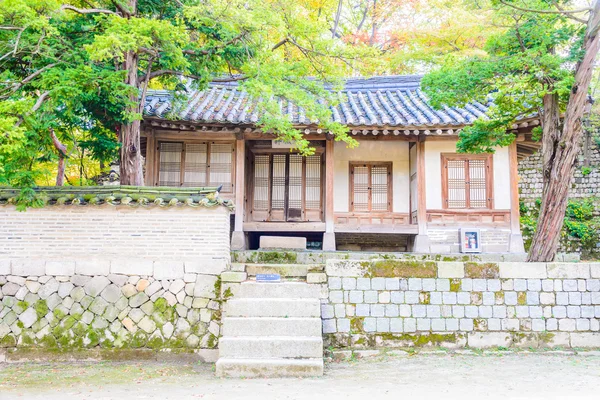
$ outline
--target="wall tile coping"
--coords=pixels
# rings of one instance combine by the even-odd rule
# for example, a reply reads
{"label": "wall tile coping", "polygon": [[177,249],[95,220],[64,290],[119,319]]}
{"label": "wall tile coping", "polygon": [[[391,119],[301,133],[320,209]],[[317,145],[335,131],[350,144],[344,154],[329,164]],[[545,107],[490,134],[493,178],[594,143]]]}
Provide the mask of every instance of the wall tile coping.
{"label": "wall tile coping", "polygon": [[459,262],[376,259],[366,261],[330,259],[326,261],[326,272],[328,276],[337,277],[370,277],[433,278],[477,278],[500,279],[579,279],[600,278],[600,262],[581,262],[577,263],[559,262]]}
{"label": "wall tile coping", "polygon": [[33,276],[53,275],[58,276],[83,275],[90,276],[116,274],[135,276],[152,276],[159,280],[166,279],[177,279],[184,278],[184,274],[195,273],[193,274],[219,275],[229,267],[230,262],[228,258],[199,257],[181,260],[158,260],[138,258],[118,258],[112,259],[91,257],[83,259],[30,259],[26,258],[18,259],[0,259],[0,275]]}

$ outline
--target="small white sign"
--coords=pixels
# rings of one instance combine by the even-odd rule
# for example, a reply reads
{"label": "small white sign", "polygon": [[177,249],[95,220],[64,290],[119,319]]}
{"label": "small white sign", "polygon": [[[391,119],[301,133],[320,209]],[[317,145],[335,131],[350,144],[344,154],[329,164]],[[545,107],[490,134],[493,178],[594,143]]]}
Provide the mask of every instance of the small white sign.
{"label": "small white sign", "polygon": [[291,149],[296,148],[296,144],[295,141],[291,142],[287,142],[282,140],[273,140],[272,143],[272,148],[277,149]]}
{"label": "small white sign", "polygon": [[466,253],[481,253],[481,239],[480,230],[476,228],[460,228],[459,232],[460,238],[459,237],[460,243],[461,252]]}

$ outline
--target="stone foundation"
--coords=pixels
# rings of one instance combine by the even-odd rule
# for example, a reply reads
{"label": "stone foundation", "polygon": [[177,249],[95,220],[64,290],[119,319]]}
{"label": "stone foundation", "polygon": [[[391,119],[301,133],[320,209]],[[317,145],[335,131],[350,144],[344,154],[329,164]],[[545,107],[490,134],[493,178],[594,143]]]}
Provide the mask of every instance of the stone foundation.
{"label": "stone foundation", "polygon": [[600,347],[600,263],[532,263],[506,262],[496,263],[380,260],[352,261],[328,260],[326,270],[328,278],[328,298],[322,302],[323,331],[326,336],[326,346],[337,348],[407,347],[428,345],[451,348],[464,347]]}
{"label": "stone foundation", "polygon": [[184,350],[213,349],[217,347],[220,330],[220,274],[226,265],[205,265],[202,260],[179,262],[124,260],[115,261],[65,261],[21,260],[1,261],[0,290],[0,347],[7,349],[38,348],[67,352],[90,348],[111,349]]}

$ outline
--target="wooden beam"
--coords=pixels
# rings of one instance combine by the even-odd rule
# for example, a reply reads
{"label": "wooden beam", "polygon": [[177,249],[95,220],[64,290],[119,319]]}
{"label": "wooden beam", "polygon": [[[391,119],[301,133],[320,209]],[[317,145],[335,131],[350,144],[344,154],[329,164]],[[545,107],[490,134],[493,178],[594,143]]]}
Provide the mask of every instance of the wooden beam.
{"label": "wooden beam", "polygon": [[211,141],[215,140],[218,141],[231,141],[236,140],[236,134],[234,133],[223,132],[201,131],[174,131],[156,130],[155,137],[159,140],[169,141],[186,140]]}
{"label": "wooden beam", "polygon": [[243,227],[244,231],[249,232],[325,232],[325,223],[321,222],[244,222]]}
{"label": "wooden beam", "polygon": [[510,190],[511,204],[510,223],[512,234],[520,234],[519,198],[518,185],[518,169],[517,148],[517,144],[514,140],[509,147],[509,159],[510,181]]}
{"label": "wooden beam", "polygon": [[425,166],[425,141],[420,141],[416,144],[417,168],[417,213],[418,231],[419,235],[427,235],[427,221],[426,198],[426,189]]}

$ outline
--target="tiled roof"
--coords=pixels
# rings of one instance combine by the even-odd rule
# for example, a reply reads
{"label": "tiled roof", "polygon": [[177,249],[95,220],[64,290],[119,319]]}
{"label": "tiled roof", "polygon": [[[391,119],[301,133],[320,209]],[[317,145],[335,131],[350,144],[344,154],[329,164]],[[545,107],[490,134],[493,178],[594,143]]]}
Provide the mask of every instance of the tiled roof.
{"label": "tiled roof", "polygon": [[[126,205],[134,207],[139,206],[152,206],[171,207],[176,206],[203,207],[209,207],[223,206],[233,210],[234,206],[232,201],[219,197],[220,187],[196,188],[162,187],[142,187],[119,185],[113,186],[62,186],[36,187],[32,189],[35,200],[30,206],[39,207],[45,205]],[[0,187],[0,205],[19,205],[22,189],[13,187]]]}
{"label": "tiled roof", "polygon": [[[427,97],[420,89],[421,76],[386,76],[370,78],[351,78],[346,80],[344,89],[336,94],[340,100],[339,104],[331,108],[333,120],[352,127],[426,127],[430,126],[443,127],[463,126],[484,115],[490,105],[473,102],[462,108],[446,107],[440,110],[434,110],[429,103]],[[256,124],[260,118],[255,101],[250,101],[249,96],[234,84],[212,84],[206,90],[200,91],[189,90],[187,101],[175,108],[172,94],[165,91],[148,91],[144,111],[145,116],[176,121],[211,124]],[[282,98],[279,103],[283,112],[288,115],[295,125],[304,126],[315,124],[306,117],[304,110]]]}

